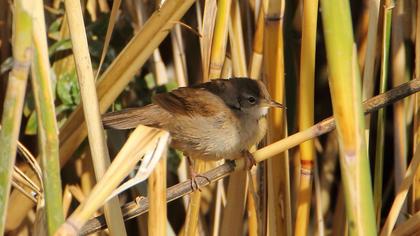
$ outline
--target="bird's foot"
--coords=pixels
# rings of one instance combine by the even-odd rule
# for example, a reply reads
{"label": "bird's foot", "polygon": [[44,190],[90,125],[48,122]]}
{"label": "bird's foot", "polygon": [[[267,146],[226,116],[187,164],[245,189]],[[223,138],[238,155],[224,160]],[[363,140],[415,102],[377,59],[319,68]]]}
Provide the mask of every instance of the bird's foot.
{"label": "bird's foot", "polygon": [[191,189],[194,191],[199,190],[201,193],[201,190],[197,179],[200,177],[206,179],[208,182],[209,183],[211,182],[209,178],[203,175],[199,174],[194,170],[194,166],[192,161],[190,157],[188,155],[187,158],[191,179]]}
{"label": "bird's foot", "polygon": [[245,166],[246,170],[251,170],[254,165],[255,167],[257,163],[255,159],[251,153],[247,150],[243,150],[245,151],[242,151],[242,154],[245,159]]}
{"label": "bird's foot", "polygon": [[198,180],[196,179],[201,178],[203,178],[208,181],[209,184],[211,182],[209,178],[203,175],[199,174],[198,175],[195,171],[191,171],[191,187],[193,191],[199,190],[201,192],[200,186]]}

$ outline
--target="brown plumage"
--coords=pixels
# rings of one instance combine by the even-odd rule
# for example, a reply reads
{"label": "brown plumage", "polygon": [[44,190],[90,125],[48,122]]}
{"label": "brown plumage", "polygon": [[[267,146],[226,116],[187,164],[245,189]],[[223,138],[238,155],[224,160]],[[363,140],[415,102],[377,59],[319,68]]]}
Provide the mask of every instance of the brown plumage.
{"label": "brown plumage", "polygon": [[192,157],[208,160],[233,159],[241,157],[243,152],[248,150],[251,146],[259,142],[264,136],[266,132],[266,123],[265,116],[269,107],[284,107],[271,99],[266,88],[262,82],[246,78],[235,78],[230,80],[220,79],[190,87],[179,88],[170,92],[154,95],[152,104],[138,108],[131,108],[120,111],[104,114],[103,121],[105,127],[120,129],[127,129],[134,128],[140,124],[169,131],[172,137],[171,145]]}

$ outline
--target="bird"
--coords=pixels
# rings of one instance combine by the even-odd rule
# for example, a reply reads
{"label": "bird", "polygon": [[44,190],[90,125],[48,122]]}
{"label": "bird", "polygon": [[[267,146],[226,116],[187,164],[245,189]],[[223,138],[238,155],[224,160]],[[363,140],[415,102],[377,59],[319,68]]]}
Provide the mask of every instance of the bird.
{"label": "bird", "polygon": [[281,108],[286,107],[272,99],[266,87],[262,81],[248,78],[232,78],[230,79],[216,79],[189,87],[181,87],[166,93],[158,93],[152,97],[152,103],[143,107],[129,108],[104,114],[102,120],[105,128],[122,129],[131,129],[141,125],[167,130],[171,136],[171,146],[183,152],[185,156],[193,159],[197,158],[207,161],[215,161],[223,159],[233,160],[245,157],[249,167],[256,164],[249,150],[252,146],[259,143],[266,134],[267,126],[266,116],[270,107]]}

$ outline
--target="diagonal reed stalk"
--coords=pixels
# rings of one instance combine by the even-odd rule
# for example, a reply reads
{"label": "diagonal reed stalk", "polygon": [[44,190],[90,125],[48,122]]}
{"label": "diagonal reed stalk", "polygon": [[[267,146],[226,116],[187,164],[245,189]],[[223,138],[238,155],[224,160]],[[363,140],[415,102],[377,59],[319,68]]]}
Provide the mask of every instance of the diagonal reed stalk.
{"label": "diagonal reed stalk", "polygon": [[418,151],[414,154],[410,164],[405,172],[404,177],[402,180],[400,185],[397,190],[396,196],[393,202],[390,210],[383,227],[381,231],[380,236],[386,236],[391,235],[392,230],[398,218],[399,214],[401,210],[404,206],[406,197],[415,176],[415,174],[419,167],[420,163],[420,143],[417,148]]}
{"label": "diagonal reed stalk", "polygon": [[[335,121],[333,117],[329,117],[309,128],[304,131],[299,132],[260,149],[253,153],[255,160],[259,162],[272,158],[279,154],[304,142],[334,130],[336,127]],[[416,79],[390,90],[383,94],[378,95],[365,101],[363,104],[365,114],[371,113],[376,111],[399,100],[416,93],[420,91],[420,80]],[[243,169],[245,164],[244,159],[233,162],[229,162],[202,174],[210,180],[211,183],[227,176],[234,171]],[[147,212],[149,205],[149,200],[146,198],[139,201],[129,203],[124,206],[124,218],[127,220]],[[167,202],[170,202],[183,196],[191,193],[195,190],[191,186],[191,179],[168,188],[167,195]],[[106,225],[102,215],[88,221],[79,234],[83,235],[92,233],[104,228]],[[201,187],[210,184],[205,178],[200,178],[196,180]]]}
{"label": "diagonal reed stalk", "polygon": [[[79,1],[65,0],[65,8],[67,16],[72,44],[72,48],[75,60],[84,114],[86,122],[93,165],[97,182],[104,176],[104,175],[111,162],[105,138],[105,134],[102,123],[97,93],[96,92],[95,81],[92,68],[88,46],[86,32],[84,25],[81,5]],[[122,215],[120,210],[118,198],[114,198],[104,205],[104,213],[110,225],[110,232],[114,235],[126,235],[124,223],[122,219]]]}
{"label": "diagonal reed stalk", "polygon": [[46,213],[47,231],[49,235],[53,235],[58,228],[64,221],[62,209],[62,192],[60,172],[59,157],[58,127],[56,121],[56,116],[54,102],[54,96],[52,88],[52,80],[50,70],[50,64],[48,56],[48,51],[43,4],[42,0],[38,0],[34,2],[34,15],[33,22],[34,26],[33,30],[34,56],[32,66],[32,85],[35,101],[38,126],[38,138],[39,152],[43,174],[44,194]]}
{"label": "diagonal reed stalk", "polygon": [[7,87],[7,91],[4,99],[3,110],[1,121],[2,128],[0,131],[0,217],[0,235],[4,234],[6,218],[6,211],[8,204],[9,194],[11,187],[11,177],[15,160],[23,107],[29,69],[32,58],[32,27],[33,29],[32,15],[33,3],[17,0],[13,2],[14,15],[13,13],[13,36],[12,40],[13,48],[13,66],[9,76]]}
{"label": "diagonal reed stalk", "polygon": [[[318,10],[318,0],[312,1],[304,1],[303,6],[302,39],[299,88],[299,130],[304,130],[314,124],[314,107],[315,63],[316,41],[317,22]],[[300,181],[297,199],[297,209],[295,227],[295,235],[307,235],[308,229],[311,204],[313,179],[314,160],[316,156],[314,142],[312,139],[300,145],[300,156],[301,162]]]}

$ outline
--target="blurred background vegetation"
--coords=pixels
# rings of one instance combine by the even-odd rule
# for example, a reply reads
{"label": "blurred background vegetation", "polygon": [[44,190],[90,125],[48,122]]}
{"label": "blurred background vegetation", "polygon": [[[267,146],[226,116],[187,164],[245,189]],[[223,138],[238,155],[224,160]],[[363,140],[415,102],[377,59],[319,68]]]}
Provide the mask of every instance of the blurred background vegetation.
{"label": "blurred background vegetation", "polygon": [[[86,32],[88,49],[93,70],[91,74],[97,86],[97,93],[91,99],[98,100],[100,113],[149,104],[154,94],[216,78],[247,77],[263,80],[268,86],[272,97],[287,105],[287,110],[270,113],[268,135],[259,148],[304,130],[332,115],[336,118],[338,129],[296,147],[292,145],[276,157],[260,163],[249,172],[239,171],[194,193],[169,203],[160,216],[149,219],[146,213],[125,222],[125,226],[106,217],[110,228],[96,234],[141,235],[156,234],[221,235],[362,235],[381,234],[410,235],[420,229],[420,171],[418,165],[419,99],[416,94],[363,118],[362,101],[418,77],[420,70],[420,4],[414,0],[305,1],[277,0],[220,0],[176,1],[129,0],[121,1],[87,0],[81,2],[81,10],[84,22],[80,29]],[[89,143],[81,105],[82,101],[77,68],[82,59],[75,56],[68,21],[67,2],[58,0],[30,3],[20,0],[0,0],[0,112],[3,116],[0,142],[2,170],[14,164],[0,179],[2,187],[1,230],[8,235],[38,235],[42,232],[51,235],[90,193],[96,181]],[[159,174],[152,179],[169,187],[188,179],[187,167],[182,153],[169,149],[165,164],[158,164]],[[119,201],[122,206],[152,192],[165,197],[166,191],[161,187],[153,187],[145,181],[120,194]],[[110,159],[115,157],[128,138],[130,132],[109,130],[106,135]],[[52,123],[38,119],[49,116],[37,114],[45,108],[50,110],[58,129],[39,129]],[[41,5],[46,31],[44,36],[35,20],[39,13],[31,4]],[[19,38],[32,37],[27,48],[36,48],[28,58]],[[60,210],[49,210],[48,189],[59,198],[52,206],[60,206]],[[222,163],[207,163],[201,170],[210,170]],[[38,42],[47,39],[47,51],[38,48]],[[36,73],[41,67],[48,68],[43,77]],[[12,86],[10,81],[25,81],[29,83]],[[37,64],[37,56],[46,58],[46,63]],[[49,153],[47,148],[57,145],[58,151]],[[47,105],[49,86],[51,94],[51,106]],[[9,102],[14,95],[17,100],[16,107]],[[103,214],[104,209],[96,210],[95,216]],[[14,114],[7,124],[6,114]],[[17,113],[9,113],[14,106]],[[163,197],[160,207],[166,204]]]}

